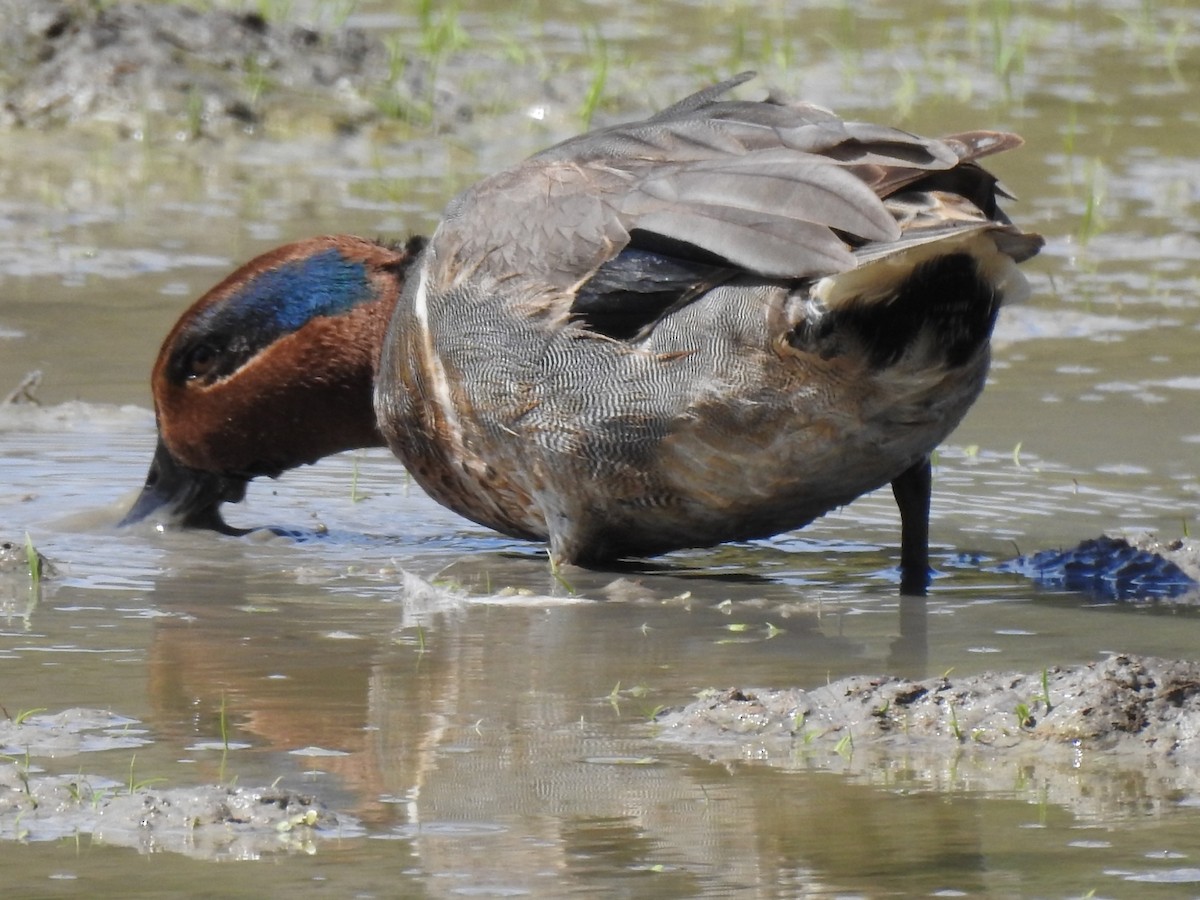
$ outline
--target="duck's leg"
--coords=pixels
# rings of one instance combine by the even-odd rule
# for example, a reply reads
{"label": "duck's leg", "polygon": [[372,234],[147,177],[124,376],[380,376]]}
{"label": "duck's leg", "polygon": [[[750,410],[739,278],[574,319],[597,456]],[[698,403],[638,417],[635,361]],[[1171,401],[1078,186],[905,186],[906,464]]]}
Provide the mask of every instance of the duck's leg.
{"label": "duck's leg", "polygon": [[928,543],[931,488],[931,464],[928,457],[924,457],[894,479],[891,484],[900,513],[902,529],[901,542],[901,593],[907,595],[926,596],[929,579]]}

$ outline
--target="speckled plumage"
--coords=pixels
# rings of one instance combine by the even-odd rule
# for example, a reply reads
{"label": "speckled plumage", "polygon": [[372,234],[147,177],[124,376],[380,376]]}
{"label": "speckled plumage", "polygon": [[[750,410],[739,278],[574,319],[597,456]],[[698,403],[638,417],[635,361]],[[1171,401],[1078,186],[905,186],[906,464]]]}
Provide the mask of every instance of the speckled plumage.
{"label": "speckled plumage", "polygon": [[[453,201],[420,258],[357,247],[350,254],[371,257],[362,278],[391,319],[385,332],[335,313],[336,334],[375,355],[374,414],[357,426],[382,436],[432,497],[477,522],[515,536],[549,542],[552,561],[587,564],[770,535],[796,527],[891,481],[903,514],[904,589],[923,591],[926,577],[929,454],[960,420],[984,386],[990,334],[1000,302],[1025,289],[1015,265],[1037,252],[1041,238],[1019,232],[997,207],[998,185],[974,160],[1019,145],[1015,135],[976,131],[934,141],[880,126],[846,122],[813,105],[721,99],[737,79],[688,98],[648,120],[604,129],[564,142],[470,188]],[[219,473],[219,450],[203,458],[182,445],[204,445],[203,426],[182,404],[166,405],[158,385],[182,325],[169,337],[154,378],[164,452],[191,467]],[[304,343],[307,326],[254,352],[217,380],[234,386],[260,364],[278,383],[252,389],[273,404],[307,392],[286,342]],[[205,308],[253,293],[253,275],[205,303]],[[287,456],[294,434],[254,436]],[[311,461],[313,447],[304,447],[290,465]],[[317,253],[319,248],[295,244],[290,254]],[[271,456],[267,474],[288,464]]]}

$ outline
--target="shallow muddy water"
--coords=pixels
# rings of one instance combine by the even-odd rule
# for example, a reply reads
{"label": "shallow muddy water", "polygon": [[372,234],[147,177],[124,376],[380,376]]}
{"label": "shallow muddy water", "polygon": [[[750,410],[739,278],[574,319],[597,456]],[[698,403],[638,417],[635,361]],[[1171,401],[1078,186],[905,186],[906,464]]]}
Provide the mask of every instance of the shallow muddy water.
{"label": "shallow muddy water", "polygon": [[[471,115],[340,135],[247,135],[219,141],[121,137],[102,129],[0,132],[0,396],[39,369],[39,401],[0,407],[0,541],[33,543],[54,567],[35,589],[19,566],[0,574],[0,706],[23,727],[0,791],[0,880],[7,896],[274,895],[298,889],[315,896],[1022,896],[1173,897],[1200,893],[1200,790],[1153,756],[1139,769],[1088,752],[1063,762],[948,749],[874,756],[866,748],[746,749],[727,757],[663,740],[653,714],[712,687],[816,687],[846,675],[1029,672],[1098,660],[1111,651],[1195,659],[1200,619],[1189,604],[1115,603],[1045,588],[993,569],[1003,559],[1120,530],[1200,534],[1200,41],[1200,12],[1194,4],[1129,0],[1067,5],[980,2],[644,4],[611,19],[605,4],[526,4],[518,15],[462,3],[460,46],[444,55],[437,75],[448,97],[485,98]],[[353,452],[253,488],[230,522],[291,527],[299,538],[116,531],[112,526],[140,487],[155,439],[146,378],[162,337],[183,308],[237,263],[286,240],[332,231],[400,238],[428,230],[455,189],[584,127],[579,112],[604,55],[608,73],[596,123],[646,113],[717,77],[753,66],[767,83],[857,116],[933,134],[979,127],[1012,128],[1029,142],[992,166],[1016,196],[1009,214],[1049,240],[1029,269],[1034,299],[1002,314],[989,389],[936,459],[932,532],[939,577],[925,603],[896,597],[897,515],[887,491],[865,498],[801,531],[765,542],[674,554],[640,570],[551,576],[539,549],[480,529],[427,500],[386,452]],[[201,785],[296,791],[336,814],[336,824],[194,834],[91,814],[117,796],[157,797]],[[360,3],[348,20],[417,54],[433,52],[407,11]],[[23,792],[57,775],[78,786],[59,814],[19,804]],[[91,710],[71,738],[50,719],[71,709]]]}

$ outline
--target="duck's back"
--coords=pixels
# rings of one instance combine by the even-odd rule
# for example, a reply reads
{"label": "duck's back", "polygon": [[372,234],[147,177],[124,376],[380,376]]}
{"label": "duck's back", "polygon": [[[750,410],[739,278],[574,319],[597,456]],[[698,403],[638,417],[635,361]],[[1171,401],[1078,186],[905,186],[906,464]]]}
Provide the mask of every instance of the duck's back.
{"label": "duck's back", "polygon": [[1013,263],[1036,252],[1038,239],[1015,231],[996,207],[997,182],[971,160],[1020,142],[1007,134],[975,133],[940,142],[881,127],[847,123],[814,106],[719,101],[720,85],[639,123],[611,128],[565,142],[465,192],[448,210],[391,322],[377,385],[376,411],[391,446],[432,496],[474,520],[515,535],[548,540],[558,561],[587,562],[769,535],[792,528],[889,481],[933,449],[959,421],[982,388],[988,364],[988,339],[1002,296],[1022,288]]}

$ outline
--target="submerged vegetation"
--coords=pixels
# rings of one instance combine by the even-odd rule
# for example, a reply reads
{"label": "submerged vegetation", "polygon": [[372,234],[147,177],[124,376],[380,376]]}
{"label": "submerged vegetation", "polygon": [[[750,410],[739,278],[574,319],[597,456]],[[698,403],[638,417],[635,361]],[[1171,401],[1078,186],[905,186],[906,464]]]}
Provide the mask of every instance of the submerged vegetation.
{"label": "submerged vegetation", "polygon": [[36,549],[30,536],[26,532],[24,542],[25,552],[30,584],[35,591],[39,589],[44,566],[44,559]]}

